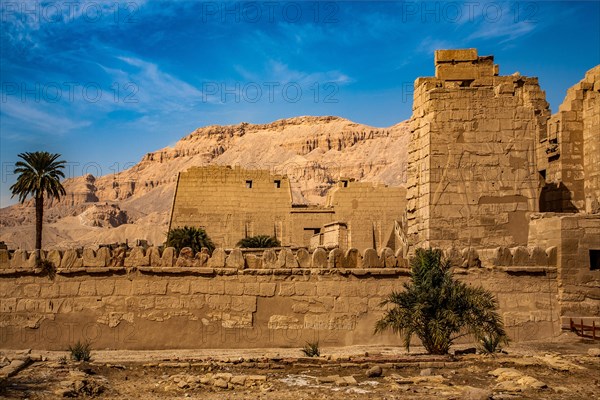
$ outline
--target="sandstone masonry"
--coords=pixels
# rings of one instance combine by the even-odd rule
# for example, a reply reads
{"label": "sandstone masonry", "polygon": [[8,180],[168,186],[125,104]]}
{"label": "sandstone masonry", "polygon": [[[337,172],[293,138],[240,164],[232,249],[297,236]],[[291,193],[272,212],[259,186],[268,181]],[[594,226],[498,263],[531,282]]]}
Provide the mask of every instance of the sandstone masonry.
{"label": "sandstone masonry", "polygon": [[[91,340],[95,348],[159,349],[166,348],[204,348],[301,347],[306,341],[319,340],[322,346],[365,344],[398,344],[394,334],[373,335],[374,324],[383,311],[380,302],[393,290],[400,290],[409,273],[407,260],[386,248],[378,252],[370,248],[361,253],[356,249],[309,252],[305,249],[292,250],[288,248],[249,251],[216,249],[210,258],[185,248],[178,256],[173,249],[141,248],[94,251],[88,248],[79,253],[72,250],[47,252],[42,255],[59,267],[53,280],[34,267],[34,254],[19,250],[12,254],[0,249],[0,346],[6,348],[37,348],[61,350],[78,339]],[[459,277],[470,284],[483,286],[497,293],[501,312],[512,339],[518,341],[553,338],[559,331],[559,306],[556,295],[557,289],[556,248],[530,248],[448,251]]]}

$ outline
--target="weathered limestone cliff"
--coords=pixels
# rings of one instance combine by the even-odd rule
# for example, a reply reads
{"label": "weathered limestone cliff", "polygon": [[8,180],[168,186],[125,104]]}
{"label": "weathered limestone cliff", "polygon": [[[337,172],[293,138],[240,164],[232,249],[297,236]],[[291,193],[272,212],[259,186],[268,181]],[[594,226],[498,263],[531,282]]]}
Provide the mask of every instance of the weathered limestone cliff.
{"label": "weathered limestone cliff", "polygon": [[[324,203],[326,194],[335,182],[342,177],[362,181],[383,183],[392,186],[402,186],[406,178],[406,160],[408,137],[408,124],[402,123],[383,129],[371,127],[333,116],[315,117],[306,116],[280,120],[267,124],[256,125],[245,123],[228,126],[210,126],[197,129],[170,147],[146,154],[138,164],[120,173],[96,177],[89,175],[66,180],[64,184],[68,195],[59,203],[50,203],[45,214],[46,220],[44,246],[48,248],[142,239],[158,244],[164,242],[178,173],[193,166],[216,165],[230,165],[250,169],[267,169],[273,173],[287,175],[291,181],[294,204]],[[5,241],[12,247],[33,248],[34,214],[31,205],[13,206],[0,210],[0,239]],[[115,206],[126,215],[122,225],[105,224],[100,222],[110,220],[111,216],[99,217],[101,209],[95,208],[96,223],[81,223],[88,218],[81,216],[88,208],[98,204]],[[111,226],[99,229],[98,225]]]}

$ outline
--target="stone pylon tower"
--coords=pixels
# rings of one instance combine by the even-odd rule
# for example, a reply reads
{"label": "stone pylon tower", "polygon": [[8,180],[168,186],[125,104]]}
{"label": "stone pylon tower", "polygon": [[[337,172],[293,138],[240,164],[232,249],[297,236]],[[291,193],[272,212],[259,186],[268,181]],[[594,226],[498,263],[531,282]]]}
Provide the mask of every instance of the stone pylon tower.
{"label": "stone pylon tower", "polygon": [[540,89],[537,78],[524,77],[517,73],[510,76],[500,76],[492,56],[479,57],[476,49],[440,50],[435,52],[436,77],[417,78],[414,85],[414,99],[411,126],[412,135],[409,150],[407,209],[408,239],[411,246],[454,247],[486,247],[527,245],[529,213],[539,211],[538,199],[542,184],[536,165],[536,143],[540,133],[546,131],[546,122],[550,114],[544,91]]}

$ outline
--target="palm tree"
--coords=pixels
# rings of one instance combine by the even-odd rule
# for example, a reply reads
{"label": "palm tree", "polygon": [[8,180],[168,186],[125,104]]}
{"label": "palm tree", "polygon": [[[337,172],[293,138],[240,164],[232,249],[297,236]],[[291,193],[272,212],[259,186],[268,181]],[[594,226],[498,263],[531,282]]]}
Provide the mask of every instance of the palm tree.
{"label": "palm tree", "polygon": [[166,246],[173,247],[178,251],[179,251],[185,247],[190,247],[195,253],[200,251],[203,248],[207,248],[210,253],[215,249],[213,242],[202,228],[198,228],[185,226],[181,228],[175,228],[169,231],[167,237]]}
{"label": "palm tree", "polygon": [[65,176],[62,170],[66,162],[64,160],[56,161],[62,155],[58,154],[53,154],[43,151],[36,152],[26,152],[17,155],[24,161],[16,161],[14,173],[19,175],[15,184],[11,186],[12,196],[10,197],[18,196],[20,203],[24,203],[27,197],[31,196],[35,199],[36,219],[36,237],[35,250],[41,250],[42,243],[43,209],[44,193],[49,198],[55,198],[60,201],[60,196],[67,193],[59,180]]}
{"label": "palm tree", "polygon": [[417,249],[415,257],[411,261],[411,280],[403,285],[404,291],[391,293],[380,305],[393,305],[376,324],[375,331],[379,332],[389,329],[401,336],[403,343],[408,351],[413,334],[418,337],[427,351],[432,354],[446,354],[456,338],[471,334],[479,341],[483,342],[491,338],[504,343],[508,340],[501,318],[497,311],[497,301],[492,293],[480,287],[472,287],[453,279],[449,261],[443,260],[441,251],[429,249]]}
{"label": "palm tree", "polygon": [[248,237],[240,240],[237,244],[238,247],[245,248],[263,248],[280,247],[281,245],[277,238],[266,235],[258,235],[256,236]]}

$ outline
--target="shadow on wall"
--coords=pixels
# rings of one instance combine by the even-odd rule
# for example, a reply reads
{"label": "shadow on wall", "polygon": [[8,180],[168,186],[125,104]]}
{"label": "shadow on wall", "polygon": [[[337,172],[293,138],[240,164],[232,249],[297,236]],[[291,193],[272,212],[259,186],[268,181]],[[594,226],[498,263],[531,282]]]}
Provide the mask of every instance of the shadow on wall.
{"label": "shadow on wall", "polygon": [[546,183],[541,191],[539,202],[539,208],[540,212],[576,213],[579,211],[572,201],[571,192],[561,181],[559,184],[553,183]]}

